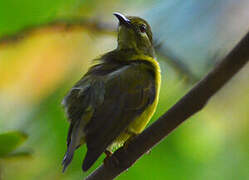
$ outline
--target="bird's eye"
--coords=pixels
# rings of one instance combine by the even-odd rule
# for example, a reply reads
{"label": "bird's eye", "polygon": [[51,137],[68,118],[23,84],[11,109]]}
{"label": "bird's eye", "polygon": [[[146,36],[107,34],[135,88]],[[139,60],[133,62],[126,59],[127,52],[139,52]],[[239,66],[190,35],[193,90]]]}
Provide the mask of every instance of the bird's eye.
{"label": "bird's eye", "polygon": [[140,31],[143,33],[147,32],[146,31],[146,25],[143,24],[139,26]]}

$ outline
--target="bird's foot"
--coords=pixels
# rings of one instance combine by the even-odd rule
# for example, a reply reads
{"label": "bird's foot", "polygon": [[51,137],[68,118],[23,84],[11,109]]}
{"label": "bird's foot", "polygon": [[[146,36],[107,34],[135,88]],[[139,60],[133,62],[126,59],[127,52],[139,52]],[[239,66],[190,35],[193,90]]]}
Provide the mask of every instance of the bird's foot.
{"label": "bird's foot", "polygon": [[113,153],[111,151],[105,150],[104,153],[106,154],[106,158],[107,158],[111,157]]}
{"label": "bird's foot", "polygon": [[126,140],[123,146],[125,148],[127,148],[130,143],[137,135],[137,134],[131,131],[127,131],[127,132],[130,136],[128,140]]}
{"label": "bird's foot", "polygon": [[119,165],[119,161],[115,156],[111,156],[114,154],[110,151],[106,150],[103,152],[107,155],[106,156],[104,160],[104,165],[108,166],[112,165],[110,166],[118,166]]}

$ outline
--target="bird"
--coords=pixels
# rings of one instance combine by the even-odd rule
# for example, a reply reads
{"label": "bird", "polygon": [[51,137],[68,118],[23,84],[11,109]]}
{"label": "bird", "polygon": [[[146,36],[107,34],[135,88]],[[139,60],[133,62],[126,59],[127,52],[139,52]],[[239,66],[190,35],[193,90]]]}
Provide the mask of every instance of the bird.
{"label": "bird", "polygon": [[72,160],[75,150],[86,143],[87,151],[82,166],[82,171],[87,171],[99,157],[103,153],[110,154],[118,148],[123,146],[127,142],[142,132],[150,120],[156,109],[158,103],[161,80],[160,66],[155,56],[151,27],[144,19],[134,16],[126,16],[117,12],[113,14],[119,20],[118,29],[117,48],[101,56],[97,59],[98,63],[89,68],[85,74],[71,89],[64,98],[62,102],[66,113],[67,118],[70,124],[67,137],[67,149],[62,163],[64,172]]}

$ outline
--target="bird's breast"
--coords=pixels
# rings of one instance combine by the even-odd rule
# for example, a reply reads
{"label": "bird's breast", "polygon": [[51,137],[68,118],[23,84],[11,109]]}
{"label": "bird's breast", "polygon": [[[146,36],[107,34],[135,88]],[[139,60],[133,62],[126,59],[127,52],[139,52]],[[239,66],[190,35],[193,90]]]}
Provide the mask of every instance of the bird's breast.
{"label": "bird's breast", "polygon": [[[132,135],[141,133],[144,129],[152,117],[156,110],[157,105],[159,100],[159,94],[161,82],[161,74],[160,67],[157,61],[151,57],[145,56],[142,58],[143,62],[144,60],[150,63],[153,68],[155,76],[154,77],[155,97],[152,103],[138,116],[132,121],[126,130],[119,135],[117,139],[107,148],[110,150],[122,146],[124,142],[126,142]],[[135,55],[134,59],[141,59],[141,58],[141,56],[136,57]]]}

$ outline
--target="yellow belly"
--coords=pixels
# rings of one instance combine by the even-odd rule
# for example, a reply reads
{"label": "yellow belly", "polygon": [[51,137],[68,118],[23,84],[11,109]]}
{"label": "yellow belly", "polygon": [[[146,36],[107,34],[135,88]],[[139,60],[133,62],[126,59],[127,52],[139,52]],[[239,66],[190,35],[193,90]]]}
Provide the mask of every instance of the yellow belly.
{"label": "yellow belly", "polygon": [[120,147],[130,138],[142,132],[150,120],[154,113],[156,109],[158,102],[158,94],[157,97],[153,104],[148,107],[145,111],[132,122],[125,131],[120,134],[115,140],[106,150],[113,151]]}
{"label": "yellow belly", "polygon": [[109,151],[113,151],[121,146],[128,140],[133,136],[138,134],[142,132],[152,117],[156,109],[158,103],[161,80],[160,68],[157,62],[153,59],[149,57],[148,58],[146,57],[148,61],[153,62],[153,64],[155,67],[156,72],[155,73],[155,81],[156,93],[154,102],[139,116],[132,122],[131,123],[126,130],[119,135],[115,140],[107,149]]}
{"label": "yellow belly", "polygon": [[155,100],[155,102],[146,109],[142,114],[142,115],[137,118],[129,125],[128,130],[129,131],[135,134],[138,134],[142,132],[150,120],[154,113],[155,112],[158,101],[159,100]]}

